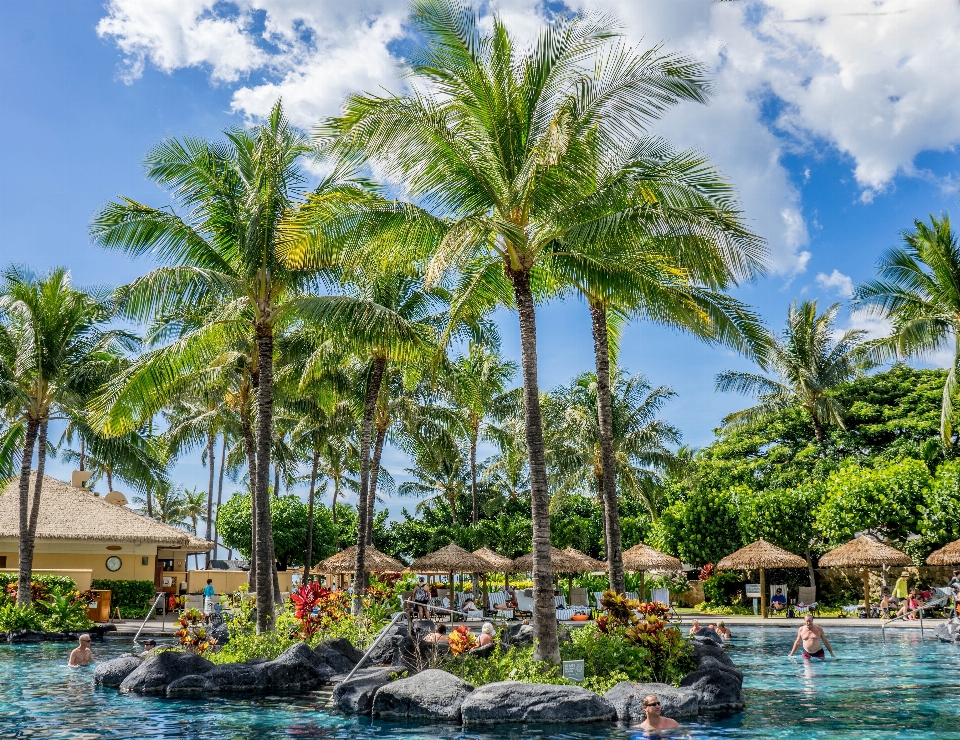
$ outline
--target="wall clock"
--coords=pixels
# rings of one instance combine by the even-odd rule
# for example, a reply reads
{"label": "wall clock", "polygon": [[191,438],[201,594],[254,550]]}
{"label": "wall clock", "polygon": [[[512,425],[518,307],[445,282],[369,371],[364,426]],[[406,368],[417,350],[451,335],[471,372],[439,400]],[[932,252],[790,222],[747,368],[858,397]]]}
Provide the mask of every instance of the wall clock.
{"label": "wall clock", "polygon": [[119,570],[122,566],[122,560],[117,556],[109,556],[106,561],[106,568],[111,572],[115,572]]}

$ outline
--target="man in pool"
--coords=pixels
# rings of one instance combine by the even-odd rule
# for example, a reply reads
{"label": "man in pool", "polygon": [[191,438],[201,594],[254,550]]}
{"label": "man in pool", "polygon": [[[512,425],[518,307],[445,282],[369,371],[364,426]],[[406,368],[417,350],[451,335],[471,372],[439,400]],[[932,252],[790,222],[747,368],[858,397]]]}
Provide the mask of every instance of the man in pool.
{"label": "man in pool", "polygon": [[79,646],[72,651],[70,655],[68,665],[71,667],[80,667],[89,665],[91,663],[95,662],[92,655],[90,648],[91,639],[89,634],[84,633],[79,636]]}
{"label": "man in pool", "polygon": [[824,644],[832,657],[837,658],[822,628],[813,623],[813,615],[807,613],[804,619],[804,625],[799,628],[797,637],[789,654],[793,656],[802,642],[801,656],[806,660],[814,658],[825,659]]}
{"label": "man in pool", "polygon": [[675,729],[679,727],[679,723],[673,719],[661,716],[660,712],[661,708],[660,702],[657,696],[650,694],[643,699],[642,703],[646,716],[644,721],[634,728],[652,731]]}

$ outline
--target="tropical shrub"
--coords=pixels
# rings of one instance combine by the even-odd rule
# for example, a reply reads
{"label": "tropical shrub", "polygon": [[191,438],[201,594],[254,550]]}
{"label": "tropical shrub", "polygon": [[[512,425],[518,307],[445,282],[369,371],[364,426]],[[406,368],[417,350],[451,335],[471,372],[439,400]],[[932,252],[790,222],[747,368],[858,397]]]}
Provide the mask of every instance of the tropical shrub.
{"label": "tropical shrub", "polygon": [[318,582],[311,582],[300,586],[290,597],[294,607],[294,618],[299,626],[298,634],[301,639],[309,641],[326,626],[333,622],[346,618],[349,601],[346,591],[335,591],[322,587]]}
{"label": "tropical shrub", "polygon": [[43,616],[34,605],[23,607],[19,606],[12,602],[9,602],[0,607],[0,632],[6,632],[22,630],[30,630],[39,631],[43,629]]}
{"label": "tropical shrub", "polygon": [[717,561],[743,545],[739,513],[735,496],[730,491],[720,492],[704,489],[690,491],[684,499],[673,503],[663,511],[654,529],[654,540],[656,546],[688,563],[696,565]]}
{"label": "tropical shrub", "polygon": [[109,590],[111,594],[111,610],[119,607],[122,618],[133,619],[145,617],[155,597],[156,588],[153,581],[143,580],[128,580],[94,579],[91,586],[95,590]]}
{"label": "tropical shrub", "polygon": [[94,597],[91,591],[81,592],[72,590],[65,593],[51,592],[48,600],[37,602],[37,610],[43,613],[43,628],[49,632],[82,630],[92,628],[95,624],[87,617],[87,606]]}
{"label": "tropical shrub", "polygon": [[743,578],[738,572],[716,572],[702,582],[703,589],[706,602],[715,605],[731,606],[740,600],[740,594],[742,590]]}
{"label": "tropical shrub", "polygon": [[208,635],[203,619],[203,614],[197,609],[187,609],[177,621],[179,628],[175,635],[181,648],[186,652],[197,654],[204,654],[217,643],[216,639]]}
{"label": "tropical shrub", "polygon": [[511,680],[532,683],[555,684],[570,684],[568,680],[562,677],[559,665],[533,660],[534,647],[506,649],[499,641],[488,657],[480,657],[466,653],[452,657],[443,664],[442,668],[462,678],[475,686],[491,683]]}
{"label": "tropical shrub", "polygon": [[[31,579],[31,584],[39,584],[45,589],[44,593],[51,591],[49,590],[68,591],[78,588],[76,582],[70,577],[51,574],[34,574]],[[18,581],[18,573],[0,573],[0,591],[4,592],[8,592],[8,588],[11,583],[14,587],[13,592],[16,593],[16,585]]]}
{"label": "tropical shrub", "polygon": [[460,655],[478,646],[478,642],[476,637],[467,626],[458,626],[452,630],[449,636],[449,641],[451,652],[455,655]]}

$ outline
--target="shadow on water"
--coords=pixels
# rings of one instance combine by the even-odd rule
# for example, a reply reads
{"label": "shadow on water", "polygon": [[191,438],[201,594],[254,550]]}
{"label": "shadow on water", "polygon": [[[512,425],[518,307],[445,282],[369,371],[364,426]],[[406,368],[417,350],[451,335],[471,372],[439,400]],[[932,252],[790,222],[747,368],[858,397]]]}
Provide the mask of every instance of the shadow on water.
{"label": "shadow on water", "polygon": [[[788,738],[798,740],[960,738],[960,647],[941,644],[912,632],[889,635],[886,644],[872,631],[857,629],[831,629],[828,634],[841,660],[811,661],[786,657],[796,632],[781,628],[740,628],[734,637],[730,654],[745,674],[746,712],[726,719],[685,724],[683,732],[662,735],[697,740],[739,738]],[[220,697],[199,701],[134,696],[92,687],[92,668],[70,669],[65,666],[71,645],[50,643],[39,645],[0,646],[0,738],[219,738],[235,740],[270,738],[327,738],[334,740],[627,740],[644,734],[621,727],[585,726],[502,726],[464,730],[460,727],[383,722],[344,716],[326,709],[327,696],[247,698]],[[109,640],[93,649],[98,661],[114,657],[132,648],[128,640]]]}

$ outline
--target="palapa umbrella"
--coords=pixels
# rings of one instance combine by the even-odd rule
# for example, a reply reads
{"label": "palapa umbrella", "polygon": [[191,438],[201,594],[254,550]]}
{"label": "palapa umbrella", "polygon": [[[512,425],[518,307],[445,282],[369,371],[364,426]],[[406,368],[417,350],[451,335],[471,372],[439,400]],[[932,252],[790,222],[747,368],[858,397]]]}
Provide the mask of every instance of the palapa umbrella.
{"label": "palapa umbrella", "polygon": [[[551,558],[552,568],[555,573],[582,573],[593,569],[582,559],[588,556],[582,554],[575,556],[551,546]],[[513,562],[513,572],[524,573],[533,571],[533,553],[528,553],[517,558]]]}
{"label": "palapa umbrella", "polygon": [[640,598],[644,599],[644,576],[646,570],[667,570],[678,571],[682,569],[682,564],[680,560],[665,553],[659,551],[643,543],[639,543],[625,551],[622,555],[624,569],[635,572],[640,572]]}
{"label": "palapa umbrella", "polygon": [[[582,572],[605,571],[609,568],[607,563],[597,560],[571,546],[564,549],[564,553],[580,560],[585,568]],[[570,571],[568,582],[568,593],[572,592],[572,582],[574,573]]]}
{"label": "palapa umbrella", "polygon": [[505,588],[507,581],[507,577],[513,566],[513,560],[494,551],[488,547],[484,546],[472,553],[488,562],[489,570],[479,571],[484,577],[483,594],[487,594],[486,573],[490,572],[495,573],[503,572],[505,580]]}
{"label": "palapa umbrella", "polygon": [[828,552],[819,558],[819,566],[824,567],[849,568],[856,567],[863,568],[864,595],[866,614],[870,615],[869,567],[898,566],[908,566],[913,563],[906,554],[894,548],[866,536],[862,535],[853,540]]}
{"label": "palapa umbrella", "polygon": [[805,559],[772,544],[762,538],[722,559],[716,565],[717,569],[736,570],[748,570],[759,569],[760,573],[761,599],[761,618],[767,618],[767,602],[765,574],[765,568],[806,568],[808,564]]}
{"label": "palapa umbrella", "polygon": [[[320,562],[312,571],[317,574],[328,574],[332,575],[351,574],[355,572],[356,565],[357,547],[352,546]],[[398,573],[404,570],[403,564],[399,561],[386,555],[370,545],[365,548],[365,570],[369,573]]]}
{"label": "palapa umbrella", "polygon": [[960,540],[957,540],[932,553],[927,559],[927,565],[942,566],[960,564]]}
{"label": "palapa umbrella", "polygon": [[453,604],[453,572],[489,572],[490,566],[486,560],[466,550],[451,542],[449,545],[415,560],[406,570],[412,573],[438,573],[449,574],[449,581],[451,596],[451,607]]}

